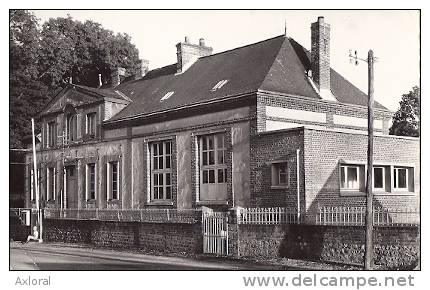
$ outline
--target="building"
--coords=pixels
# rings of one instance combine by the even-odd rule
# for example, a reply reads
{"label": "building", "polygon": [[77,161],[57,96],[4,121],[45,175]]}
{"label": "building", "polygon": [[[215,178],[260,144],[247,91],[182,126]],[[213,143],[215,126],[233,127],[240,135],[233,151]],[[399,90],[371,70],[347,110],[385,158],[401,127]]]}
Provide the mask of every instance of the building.
{"label": "building", "polygon": [[[330,26],[320,17],[311,26],[312,47],[310,52],[286,35],[276,37],[216,54],[200,39],[198,44],[191,44],[188,38],[177,44],[177,63],[149,71],[145,61],[138,73],[125,79],[127,72],[120,68],[112,74],[112,87],[90,88],[69,83],[41,112],[39,120],[42,124],[42,144],[37,153],[38,175],[44,206],[51,208],[167,208],[184,209],[204,206],[221,210],[236,207],[290,207],[306,215],[321,206],[356,206],[365,204],[365,182],[367,142],[367,96],[330,67]],[[388,130],[392,113],[375,101],[374,188],[376,205],[388,209],[419,207],[420,171],[418,138],[390,136]],[[26,206],[34,205],[32,154],[26,155]]]}

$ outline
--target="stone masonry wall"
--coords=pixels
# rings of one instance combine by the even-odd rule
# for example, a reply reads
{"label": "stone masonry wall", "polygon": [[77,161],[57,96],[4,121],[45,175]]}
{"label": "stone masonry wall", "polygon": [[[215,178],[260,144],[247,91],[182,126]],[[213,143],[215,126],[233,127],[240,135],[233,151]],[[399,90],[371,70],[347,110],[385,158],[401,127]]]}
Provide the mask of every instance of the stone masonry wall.
{"label": "stone masonry wall", "polygon": [[87,220],[68,220],[46,219],[44,223],[44,240],[50,242],[57,242],[78,243],[91,244],[99,246],[119,248],[136,248],[158,252],[191,253],[193,254],[202,252],[202,244],[201,223],[192,224],[174,223],[156,223],[122,222],[95,221]]}
{"label": "stone masonry wall", "polygon": [[[238,256],[245,257],[291,258],[296,259],[335,262],[357,265],[363,265],[365,233],[364,227],[344,226],[289,225],[239,225],[237,231],[237,248]],[[377,227],[374,234],[375,250],[375,264],[381,269],[413,269],[417,264],[419,260],[420,240],[419,242],[420,231],[418,227]]]}

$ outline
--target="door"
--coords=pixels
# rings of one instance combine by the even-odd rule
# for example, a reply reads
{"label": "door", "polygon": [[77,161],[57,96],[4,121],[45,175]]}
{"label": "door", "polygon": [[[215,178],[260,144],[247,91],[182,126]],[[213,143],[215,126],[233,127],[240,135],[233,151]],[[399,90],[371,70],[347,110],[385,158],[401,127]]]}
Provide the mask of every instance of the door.
{"label": "door", "polygon": [[223,212],[207,212],[203,211],[202,213],[203,241],[203,253],[221,255],[228,255],[228,234],[227,213]]}
{"label": "door", "polygon": [[77,173],[76,166],[72,165],[66,167],[66,182],[65,203],[65,207],[67,208],[76,209],[78,206],[78,202],[77,204],[78,199],[77,184]]}

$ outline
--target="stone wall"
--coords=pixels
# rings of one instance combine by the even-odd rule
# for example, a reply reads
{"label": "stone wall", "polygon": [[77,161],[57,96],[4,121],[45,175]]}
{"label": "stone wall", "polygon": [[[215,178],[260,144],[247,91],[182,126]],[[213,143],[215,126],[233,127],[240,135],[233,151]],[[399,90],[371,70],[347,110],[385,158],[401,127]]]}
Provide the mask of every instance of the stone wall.
{"label": "stone wall", "polygon": [[[239,225],[237,231],[237,250],[238,256],[245,257],[292,258],[306,260],[312,260],[343,263],[357,265],[363,265],[365,234],[364,227],[350,226],[288,225]],[[418,264],[420,245],[420,231],[418,227],[377,227],[374,234],[375,250],[375,264],[379,267],[385,269],[412,269]]]}
{"label": "stone wall", "polygon": [[81,243],[107,247],[122,248],[135,248],[157,252],[190,253],[194,254],[202,252],[202,244],[201,223],[192,224],[178,223],[152,223],[130,222],[117,222],[86,220],[69,220],[47,219],[44,222],[44,241],[53,242]]}

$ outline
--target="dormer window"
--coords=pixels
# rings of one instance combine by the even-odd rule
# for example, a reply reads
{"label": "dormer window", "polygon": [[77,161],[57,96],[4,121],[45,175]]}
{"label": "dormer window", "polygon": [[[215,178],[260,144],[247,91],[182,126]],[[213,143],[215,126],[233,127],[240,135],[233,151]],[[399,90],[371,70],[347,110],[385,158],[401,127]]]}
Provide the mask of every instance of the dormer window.
{"label": "dormer window", "polygon": [[168,99],[169,98],[174,94],[174,91],[170,91],[166,93],[160,100],[161,102]]}
{"label": "dormer window", "polygon": [[72,141],[76,141],[77,139],[77,115],[75,114],[69,114],[67,118],[66,127],[67,137],[69,142]]}
{"label": "dormer window", "polygon": [[213,92],[222,88],[229,80],[222,80],[218,82],[211,90]]}
{"label": "dormer window", "polygon": [[94,138],[96,133],[96,113],[94,112],[90,113],[89,112],[86,116],[86,133],[90,138]]}

